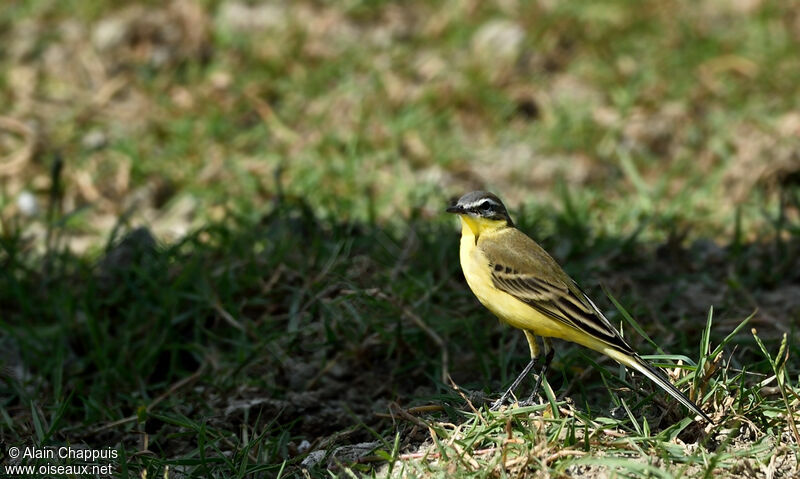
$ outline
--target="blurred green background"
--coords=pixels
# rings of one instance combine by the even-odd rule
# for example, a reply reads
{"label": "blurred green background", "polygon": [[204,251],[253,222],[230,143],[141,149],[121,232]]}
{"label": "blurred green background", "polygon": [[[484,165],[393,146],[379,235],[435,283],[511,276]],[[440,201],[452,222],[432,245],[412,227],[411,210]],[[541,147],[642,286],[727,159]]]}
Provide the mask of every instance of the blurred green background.
{"label": "blurred green background", "polygon": [[[142,452],[129,467],[161,473],[165,464],[230,476],[298,467],[310,444],[323,450],[380,436],[388,451],[397,433],[405,451],[427,438],[382,416],[395,400],[404,406],[458,399],[441,376],[448,371],[457,383],[491,393],[505,385],[527,359],[521,334],[499,326],[469,294],[457,267],[457,226],[442,211],[450,199],[473,189],[489,189],[503,198],[521,227],[542,243],[607,308],[600,285],[610,288],[665,350],[694,357],[710,305],[718,312],[713,336],[723,337],[756,308],[753,323],[775,349],[781,333],[794,333],[800,307],[800,193],[800,2],[751,0],[687,1],[295,1],[194,1],[144,2],[13,0],[0,7],[0,347],[0,388],[0,440],[45,444],[69,440]],[[551,383],[596,413],[608,409],[608,390],[579,348],[561,345]],[[768,365],[750,336],[738,341],[734,367],[752,360],[767,373]],[[209,445],[230,453],[233,462],[205,460]]]}
{"label": "blurred green background", "polygon": [[763,221],[763,208],[775,207],[757,185],[771,185],[797,167],[800,18],[795,3],[731,0],[715,2],[380,2],[101,2],[11,1],[0,13],[2,42],[0,100],[3,106],[0,211],[6,222],[18,212],[20,194],[42,206],[49,188],[49,163],[55,150],[65,159],[65,202],[72,243],[82,251],[107,232],[121,213],[134,212],[131,221],[150,223],[160,237],[179,237],[190,228],[235,212],[261,212],[276,193],[276,175],[287,193],[306,199],[314,208],[344,219],[404,219],[415,206],[438,218],[444,199],[480,187],[496,191],[512,206],[530,202],[558,208],[553,189],[560,183],[592,206],[592,222],[614,232],[634,229],[645,215],[683,224],[697,234],[717,237],[733,233],[735,208],[742,206],[745,229]]}

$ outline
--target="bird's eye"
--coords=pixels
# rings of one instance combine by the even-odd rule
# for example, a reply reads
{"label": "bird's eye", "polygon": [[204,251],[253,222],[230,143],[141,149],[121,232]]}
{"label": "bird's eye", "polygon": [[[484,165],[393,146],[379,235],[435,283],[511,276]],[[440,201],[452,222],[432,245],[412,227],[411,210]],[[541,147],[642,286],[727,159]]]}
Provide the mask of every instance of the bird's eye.
{"label": "bird's eye", "polygon": [[494,206],[492,202],[490,201],[483,201],[478,205],[479,209],[485,211],[489,211],[493,210]]}

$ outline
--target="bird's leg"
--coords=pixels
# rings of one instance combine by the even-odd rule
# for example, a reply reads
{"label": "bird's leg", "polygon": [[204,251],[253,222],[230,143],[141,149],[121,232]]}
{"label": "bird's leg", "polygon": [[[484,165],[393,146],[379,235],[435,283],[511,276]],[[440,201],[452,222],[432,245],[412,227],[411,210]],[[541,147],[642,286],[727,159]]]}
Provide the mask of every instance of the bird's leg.
{"label": "bird's leg", "polygon": [[542,381],[546,374],[550,364],[554,356],[554,349],[549,338],[543,338],[543,341],[546,352],[545,353],[545,359],[536,381],[533,391],[527,400],[519,404],[522,406],[526,406],[534,404],[535,397],[542,382]]}
{"label": "bird's leg", "polygon": [[503,394],[500,399],[499,399],[492,404],[490,409],[494,411],[500,408],[505,402],[508,397],[517,387],[522,381],[529,373],[532,368],[535,364],[537,358],[533,357],[529,362],[523,370],[521,374],[516,378],[512,384]]}
{"label": "bird's leg", "polygon": [[493,411],[499,409],[499,407],[503,405],[508,397],[527,376],[535,364],[539,355],[539,347],[534,334],[526,330],[524,330],[529,346],[531,355],[531,359],[522,372],[514,381],[511,385],[498,400],[493,403],[490,409]]}

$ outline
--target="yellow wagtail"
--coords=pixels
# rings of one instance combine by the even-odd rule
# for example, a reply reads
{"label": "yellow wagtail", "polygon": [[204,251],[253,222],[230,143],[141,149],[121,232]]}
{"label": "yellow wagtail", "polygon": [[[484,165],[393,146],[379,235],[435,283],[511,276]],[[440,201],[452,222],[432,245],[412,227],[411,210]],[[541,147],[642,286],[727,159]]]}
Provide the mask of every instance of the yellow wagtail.
{"label": "yellow wagtail", "polygon": [[503,322],[524,331],[530,348],[531,360],[505,393],[492,406],[492,410],[500,407],[533,367],[539,355],[537,336],[543,337],[546,355],[533,392],[525,403],[531,404],[553,357],[553,350],[550,338],[558,338],[574,342],[607,355],[625,366],[633,368],[654,382],[681,403],[709,422],[714,423],[698,406],[675,387],[665,376],[642,359],[627,343],[596,306],[550,255],[533,240],[515,227],[502,202],[496,195],[482,191],[474,191],[461,197],[447,212],[458,214],[461,220],[460,262],[468,285],[481,303],[491,311]]}

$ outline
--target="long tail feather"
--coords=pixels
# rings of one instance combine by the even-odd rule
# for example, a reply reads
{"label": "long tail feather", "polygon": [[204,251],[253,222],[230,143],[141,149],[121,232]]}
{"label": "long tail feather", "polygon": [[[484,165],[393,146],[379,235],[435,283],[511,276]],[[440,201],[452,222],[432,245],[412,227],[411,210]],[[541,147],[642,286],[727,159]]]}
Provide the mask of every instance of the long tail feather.
{"label": "long tail feather", "polygon": [[679,390],[659,371],[637,355],[632,356],[614,350],[614,354],[608,354],[613,358],[624,365],[632,368],[644,375],[677,400],[682,404],[697,414],[710,423],[714,425],[714,422],[702,409]]}

